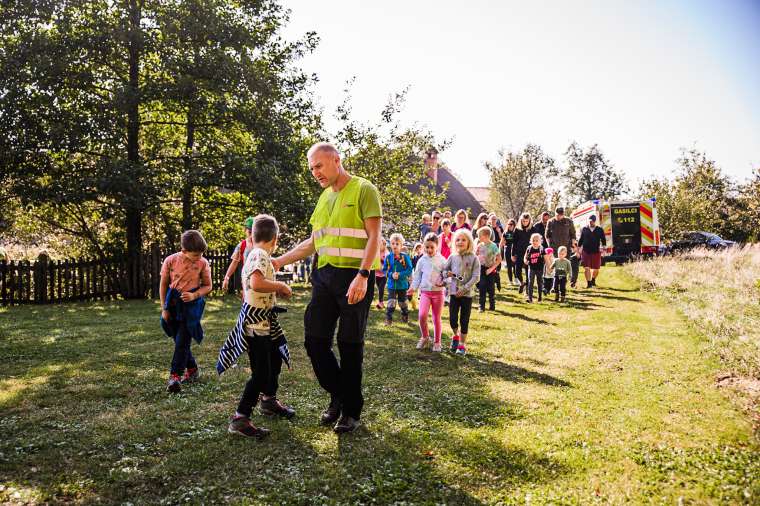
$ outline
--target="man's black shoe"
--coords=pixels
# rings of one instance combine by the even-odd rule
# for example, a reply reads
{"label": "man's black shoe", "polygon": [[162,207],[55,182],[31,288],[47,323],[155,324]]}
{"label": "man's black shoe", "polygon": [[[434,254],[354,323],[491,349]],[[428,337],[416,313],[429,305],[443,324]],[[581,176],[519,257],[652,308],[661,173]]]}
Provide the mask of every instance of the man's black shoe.
{"label": "man's black shoe", "polygon": [[341,410],[341,403],[337,400],[331,400],[330,404],[325,411],[324,410],[321,416],[321,423],[324,425],[331,425],[337,421],[340,416]]}
{"label": "man's black shoe", "polygon": [[359,421],[349,416],[342,415],[334,427],[334,432],[339,434],[344,433],[352,432],[359,427]]}
{"label": "man's black shoe", "polygon": [[262,399],[260,402],[260,410],[263,415],[268,416],[279,416],[288,419],[290,419],[294,417],[296,413],[291,407],[286,405],[274,397],[267,399]]}

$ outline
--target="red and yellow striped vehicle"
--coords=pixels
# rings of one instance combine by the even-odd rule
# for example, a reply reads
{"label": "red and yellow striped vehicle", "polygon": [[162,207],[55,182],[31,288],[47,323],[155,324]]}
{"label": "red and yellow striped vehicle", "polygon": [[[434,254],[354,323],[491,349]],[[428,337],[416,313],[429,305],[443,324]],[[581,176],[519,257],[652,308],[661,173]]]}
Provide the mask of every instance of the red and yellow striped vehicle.
{"label": "red and yellow striped vehicle", "polygon": [[605,261],[623,262],[634,256],[645,256],[658,255],[661,251],[661,241],[659,224],[657,216],[656,200],[652,198],[647,200],[633,201],[609,201],[595,200],[586,202],[577,207],[571,216],[574,223],[578,237],[583,226],[588,225],[588,217],[593,214],[597,216],[597,224],[603,228],[607,241],[606,247],[603,251],[603,257]]}

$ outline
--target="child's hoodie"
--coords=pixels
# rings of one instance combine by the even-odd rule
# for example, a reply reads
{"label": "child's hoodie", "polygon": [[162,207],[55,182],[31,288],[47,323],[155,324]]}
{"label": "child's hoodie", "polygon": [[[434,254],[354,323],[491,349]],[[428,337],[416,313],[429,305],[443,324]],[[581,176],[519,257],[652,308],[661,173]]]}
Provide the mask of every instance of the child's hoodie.
{"label": "child's hoodie", "polygon": [[[395,258],[394,252],[386,254],[384,270],[388,281],[386,285],[389,290],[407,290],[409,286],[409,278],[412,274],[413,270],[411,258],[407,253],[400,253],[399,258]],[[393,273],[399,273],[398,279],[393,279]]]}
{"label": "child's hoodie", "polygon": [[[443,277],[450,283],[450,289],[449,293],[454,296],[461,290],[466,293],[462,296],[472,298],[474,295],[474,288],[480,278],[480,263],[476,255],[469,253],[462,255],[455,253],[448,258],[442,272]],[[448,272],[454,273],[455,277],[448,279]]]}
{"label": "child's hoodie", "polygon": [[432,256],[424,255],[419,258],[415,269],[411,288],[415,290],[428,291],[442,291],[444,286],[439,286],[443,281],[441,273],[446,263],[446,259],[441,254],[437,253]]}

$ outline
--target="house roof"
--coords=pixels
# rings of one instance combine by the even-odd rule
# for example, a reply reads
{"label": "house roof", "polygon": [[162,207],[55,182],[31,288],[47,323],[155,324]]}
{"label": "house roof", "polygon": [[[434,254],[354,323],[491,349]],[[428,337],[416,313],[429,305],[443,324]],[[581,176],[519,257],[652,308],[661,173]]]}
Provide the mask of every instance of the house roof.
{"label": "house roof", "polygon": [[465,187],[483,206],[487,206],[489,201],[491,188],[489,187]]}
{"label": "house roof", "polygon": [[[448,183],[448,188],[446,198],[441,205],[441,209],[447,208],[454,212],[460,209],[468,210],[471,217],[485,211],[484,207],[474,195],[446,168],[439,167],[437,170],[437,180],[436,189],[439,193],[443,191],[443,186]],[[413,189],[417,189],[424,183],[421,180],[418,184],[412,185]],[[432,180],[426,179],[427,184]]]}

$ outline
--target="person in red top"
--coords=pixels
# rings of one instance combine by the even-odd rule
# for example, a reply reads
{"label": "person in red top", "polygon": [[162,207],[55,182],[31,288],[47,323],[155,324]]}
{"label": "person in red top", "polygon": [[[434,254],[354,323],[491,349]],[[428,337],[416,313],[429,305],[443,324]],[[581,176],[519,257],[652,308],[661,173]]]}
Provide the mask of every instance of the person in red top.
{"label": "person in red top", "polygon": [[231,256],[231,262],[225,275],[222,286],[222,291],[227,291],[230,279],[234,274],[239,265],[243,265],[253,246],[253,242],[251,232],[254,220],[254,217],[248,217],[244,223],[245,238],[236,247]]}
{"label": "person in red top", "polygon": [[446,259],[448,259],[452,252],[453,238],[453,233],[451,229],[451,221],[445,217],[442,222],[442,231],[439,237],[439,251],[442,256]]}

